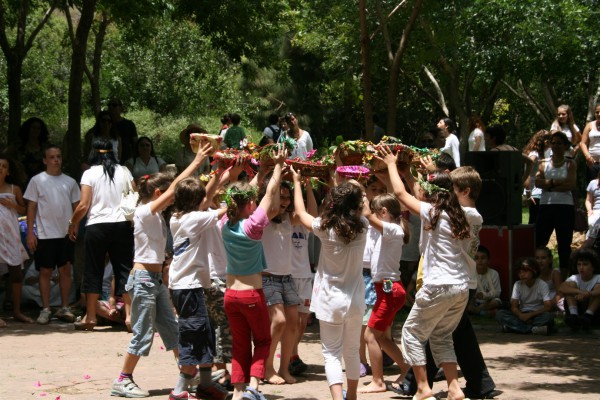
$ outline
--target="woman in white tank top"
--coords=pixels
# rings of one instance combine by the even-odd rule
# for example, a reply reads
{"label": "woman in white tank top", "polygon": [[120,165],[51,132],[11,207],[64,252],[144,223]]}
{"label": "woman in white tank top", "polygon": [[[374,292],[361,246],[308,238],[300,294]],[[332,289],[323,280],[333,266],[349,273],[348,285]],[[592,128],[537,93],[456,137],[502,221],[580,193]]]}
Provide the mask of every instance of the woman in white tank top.
{"label": "woman in white tank top", "polygon": [[587,180],[589,181],[597,176],[600,169],[600,103],[597,103],[595,109],[595,120],[587,123],[582,134],[581,147],[582,152],[585,157],[588,168]]}

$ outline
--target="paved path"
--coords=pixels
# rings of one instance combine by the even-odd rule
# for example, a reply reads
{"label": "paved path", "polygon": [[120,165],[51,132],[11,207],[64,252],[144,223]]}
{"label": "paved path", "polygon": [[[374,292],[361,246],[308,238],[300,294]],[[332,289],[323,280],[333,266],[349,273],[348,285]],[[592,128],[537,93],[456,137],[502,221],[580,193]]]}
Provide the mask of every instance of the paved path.
{"label": "paved path", "polygon": [[[95,332],[77,332],[69,325],[53,321],[49,326],[25,325],[7,319],[10,327],[0,330],[0,400],[25,399],[63,400],[78,399],[110,399],[109,390],[112,381],[120,369],[129,336],[126,332],[109,328],[100,328]],[[600,400],[600,333],[596,331],[588,334],[571,335],[566,330],[549,337],[508,334],[499,334],[496,325],[477,327],[482,350],[491,373],[501,393],[497,398],[502,400],[523,399],[559,399]],[[268,400],[291,399],[308,400],[329,398],[322,361],[317,323],[306,334],[306,340],[301,346],[302,357],[309,366],[309,372],[297,384],[282,386],[264,385],[262,389]],[[175,383],[177,371],[171,354],[164,351],[160,337],[156,339],[151,355],[141,360],[134,377],[141,387],[150,391],[152,398],[167,399],[170,389]],[[400,399],[393,393],[387,392],[382,394],[359,395],[360,400]],[[443,399],[445,383],[436,383],[433,390]],[[386,370],[388,380],[394,379],[398,372],[396,368]],[[361,384],[369,382],[367,377],[360,380]]]}

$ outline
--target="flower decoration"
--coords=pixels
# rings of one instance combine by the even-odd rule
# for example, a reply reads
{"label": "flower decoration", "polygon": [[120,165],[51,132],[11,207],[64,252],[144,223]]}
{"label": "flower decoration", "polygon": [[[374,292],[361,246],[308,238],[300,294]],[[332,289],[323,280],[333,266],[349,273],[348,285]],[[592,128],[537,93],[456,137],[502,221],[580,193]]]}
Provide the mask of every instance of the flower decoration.
{"label": "flower decoration", "polygon": [[234,202],[234,197],[247,201],[256,198],[258,191],[256,187],[252,187],[251,189],[247,190],[240,190],[236,186],[229,188],[222,194],[222,199],[227,205],[229,208]]}
{"label": "flower decoration", "polygon": [[419,178],[418,182],[422,189],[429,195],[437,191],[442,192],[449,192],[448,189],[443,188],[431,182],[430,178],[432,181],[434,176],[430,174],[427,178],[429,180],[425,180],[421,178]]}

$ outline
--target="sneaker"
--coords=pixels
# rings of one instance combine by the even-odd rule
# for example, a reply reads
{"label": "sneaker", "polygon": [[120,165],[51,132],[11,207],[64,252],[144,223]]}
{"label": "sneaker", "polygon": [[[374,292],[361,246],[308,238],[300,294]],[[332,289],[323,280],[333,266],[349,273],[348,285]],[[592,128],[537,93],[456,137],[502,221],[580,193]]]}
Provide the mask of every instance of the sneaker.
{"label": "sneaker", "polygon": [[211,400],[224,400],[229,396],[229,391],[227,390],[217,383],[213,382],[208,388],[202,388],[198,387],[196,390],[196,398],[200,399]]}
{"label": "sneaker", "polygon": [[296,375],[300,375],[306,371],[308,367],[300,358],[295,358],[297,359],[292,360],[289,365],[288,370],[290,374],[296,376]]}
{"label": "sneaker", "polygon": [[36,322],[39,324],[44,325],[48,324],[51,318],[51,310],[49,309],[42,309],[38,317]]}
{"label": "sneaker", "polygon": [[172,390],[169,396],[169,400],[186,399],[198,399],[194,395],[186,391],[176,395]]}
{"label": "sneaker", "polygon": [[111,392],[111,396],[116,396],[130,398],[138,398],[149,397],[149,393],[141,388],[131,379],[127,378],[120,381],[116,378],[113,383]]}
{"label": "sneaker", "polygon": [[531,333],[535,335],[548,335],[548,327],[546,326],[535,326],[533,327],[532,328]]}
{"label": "sneaker", "polygon": [[62,307],[55,313],[54,317],[66,322],[72,323],[75,321],[75,317],[70,308],[71,307]]}

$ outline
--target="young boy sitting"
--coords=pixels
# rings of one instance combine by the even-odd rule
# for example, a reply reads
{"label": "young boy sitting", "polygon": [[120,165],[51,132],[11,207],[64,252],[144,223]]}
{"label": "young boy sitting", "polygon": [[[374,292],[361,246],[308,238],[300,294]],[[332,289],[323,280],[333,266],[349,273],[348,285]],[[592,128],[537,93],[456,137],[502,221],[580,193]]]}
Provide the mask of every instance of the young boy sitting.
{"label": "young boy sitting", "polygon": [[[27,215],[28,224],[27,243],[30,251],[34,252],[35,266],[39,273],[39,281],[40,293],[43,307],[37,320],[37,324],[48,324],[52,315],[50,308],[50,293],[52,270],[58,266],[61,298],[61,307],[54,316],[67,322],[74,322],[74,316],[69,307],[69,298],[71,287],[71,267],[70,263],[73,259],[74,246],[72,241],[68,238],[67,233],[73,211],[80,201],[80,190],[76,180],[62,173],[62,156],[60,147],[51,145],[44,149],[43,161],[46,167],[46,171],[34,176],[29,183],[23,197],[28,200]],[[37,238],[34,233],[33,224],[37,224]]]}
{"label": "young boy sitting", "polygon": [[600,274],[598,274],[600,263],[597,253],[590,249],[581,249],[574,254],[572,259],[576,266],[578,273],[570,276],[565,282],[563,282],[559,289],[565,296],[566,303],[565,310],[566,316],[565,321],[567,325],[574,329],[580,328],[588,329],[593,325],[598,325],[600,322]]}
{"label": "young boy sitting", "polygon": [[495,314],[495,311],[501,307],[502,303],[500,299],[501,288],[499,275],[498,272],[491,268],[489,264],[490,252],[486,247],[480,245],[474,258],[476,263],[477,277],[477,288],[475,296],[469,304],[468,309],[470,314],[486,316]]}
{"label": "young boy sitting", "polygon": [[539,267],[534,258],[526,258],[518,261],[515,273],[520,278],[514,285],[511,300],[511,310],[498,310],[496,314],[497,321],[501,324],[503,332],[511,332],[541,334],[546,335],[550,332],[553,325],[552,300],[547,284],[539,278]]}

